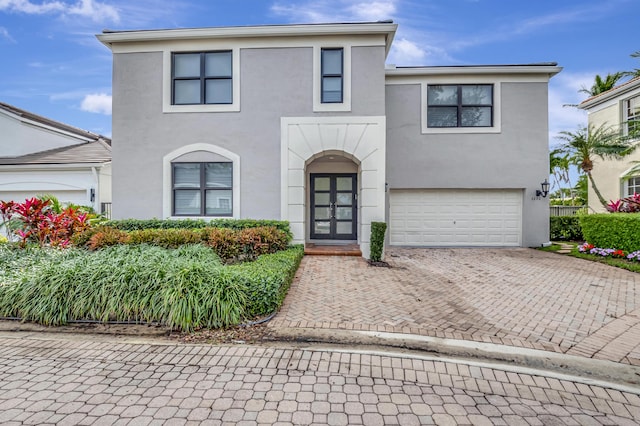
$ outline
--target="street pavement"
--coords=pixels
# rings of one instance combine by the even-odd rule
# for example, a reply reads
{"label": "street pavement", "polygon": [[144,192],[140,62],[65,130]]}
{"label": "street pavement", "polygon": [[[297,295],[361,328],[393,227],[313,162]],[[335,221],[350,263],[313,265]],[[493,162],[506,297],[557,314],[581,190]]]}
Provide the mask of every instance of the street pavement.
{"label": "street pavement", "polygon": [[640,424],[640,275],[593,262],[527,249],[391,249],[385,254],[391,268],[371,267],[361,258],[305,256],[280,313],[267,324],[271,340],[257,345],[181,344],[158,337],[151,339],[41,332],[0,332],[0,424],[394,424],[543,425]]}
{"label": "street pavement", "polygon": [[566,376],[504,364],[493,364],[476,360],[459,360],[418,353],[387,352],[371,347],[362,349],[321,347],[253,346],[242,345],[224,346],[175,344],[156,339],[140,341],[62,334],[2,332],[0,336],[0,421],[1,425],[44,424],[74,425],[221,424],[317,424],[412,425],[427,424],[450,425],[635,425],[640,421],[639,388]]}

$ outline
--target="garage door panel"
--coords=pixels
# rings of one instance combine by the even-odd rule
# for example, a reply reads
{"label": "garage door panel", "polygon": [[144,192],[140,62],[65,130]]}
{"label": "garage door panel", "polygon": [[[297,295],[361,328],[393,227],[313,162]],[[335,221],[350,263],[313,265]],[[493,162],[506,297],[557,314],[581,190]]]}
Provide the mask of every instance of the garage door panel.
{"label": "garage door panel", "polygon": [[390,194],[390,240],[392,245],[425,246],[517,246],[521,245],[522,209],[522,191],[518,190],[392,190]]}

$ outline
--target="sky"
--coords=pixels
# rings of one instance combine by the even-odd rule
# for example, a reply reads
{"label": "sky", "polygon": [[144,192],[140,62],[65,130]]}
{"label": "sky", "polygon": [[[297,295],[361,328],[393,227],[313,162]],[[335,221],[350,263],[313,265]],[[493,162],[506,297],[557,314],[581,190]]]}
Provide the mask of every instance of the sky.
{"label": "sky", "polygon": [[399,26],[387,63],[402,66],[509,64],[556,62],[565,69],[551,80],[549,95],[550,146],[557,144],[556,133],[563,130],[573,131],[586,124],[585,112],[564,105],[578,103],[587,97],[577,91],[591,86],[595,75],[640,68],[640,59],[629,56],[640,49],[636,35],[640,14],[640,0],[244,0],[0,0],[0,101],[87,130],[107,136],[111,136],[111,52],[94,37],[103,30],[157,29],[329,22],[354,22],[393,19]]}

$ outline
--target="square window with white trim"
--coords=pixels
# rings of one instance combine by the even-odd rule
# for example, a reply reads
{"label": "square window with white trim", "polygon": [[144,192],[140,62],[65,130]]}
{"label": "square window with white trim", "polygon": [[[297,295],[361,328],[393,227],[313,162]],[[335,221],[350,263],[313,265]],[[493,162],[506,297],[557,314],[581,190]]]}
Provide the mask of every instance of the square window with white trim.
{"label": "square window with white trim", "polygon": [[427,86],[427,127],[432,128],[482,127],[493,127],[493,84],[475,84],[449,85],[439,84]]}
{"label": "square window with white trim", "polygon": [[172,163],[173,193],[172,214],[176,216],[233,216],[233,162],[210,162],[208,163]]}
{"label": "square window with white trim", "polygon": [[227,104],[233,104],[233,54],[231,50],[223,51],[179,53],[172,53],[172,105]]}

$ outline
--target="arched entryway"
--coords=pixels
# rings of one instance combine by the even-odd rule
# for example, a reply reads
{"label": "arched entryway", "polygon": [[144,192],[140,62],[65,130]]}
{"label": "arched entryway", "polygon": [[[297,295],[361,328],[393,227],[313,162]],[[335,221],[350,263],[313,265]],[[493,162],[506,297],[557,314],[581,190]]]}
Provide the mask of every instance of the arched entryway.
{"label": "arched entryway", "polygon": [[[385,117],[289,117],[281,119],[281,219],[289,221],[294,238],[294,243],[305,243],[311,236],[310,212],[311,170],[327,168],[329,174],[336,174],[338,170],[327,164],[332,156],[341,158],[352,173],[356,173],[355,185],[357,208],[354,234],[364,257],[369,257],[371,225],[371,221],[385,221],[385,158],[386,140]],[[331,185],[335,185],[337,191],[338,182],[330,183],[327,191],[331,192]]]}

